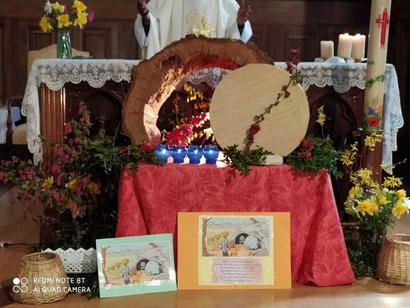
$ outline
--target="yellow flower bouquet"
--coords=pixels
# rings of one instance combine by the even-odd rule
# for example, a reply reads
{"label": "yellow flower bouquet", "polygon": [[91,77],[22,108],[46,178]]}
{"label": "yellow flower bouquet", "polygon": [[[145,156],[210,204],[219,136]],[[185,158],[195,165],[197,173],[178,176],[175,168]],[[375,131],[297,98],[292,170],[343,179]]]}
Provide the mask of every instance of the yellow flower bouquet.
{"label": "yellow flower bouquet", "polygon": [[[410,201],[406,194],[405,190],[401,189],[402,183],[401,179],[397,178],[392,175],[384,178],[382,183],[375,182],[372,170],[365,168],[361,168],[355,171],[353,169],[356,160],[361,158],[358,154],[358,146],[356,142],[343,151],[340,157],[341,164],[348,170],[352,187],[345,203],[345,212],[350,215],[356,224],[356,234],[354,235],[348,233],[345,237],[352,266],[357,276],[374,276],[377,265],[378,255],[388,228],[393,226],[396,220],[409,213]],[[364,139],[363,146],[370,151],[374,151],[376,144],[382,141],[382,134],[372,133]]]}
{"label": "yellow flower bouquet", "polygon": [[64,5],[57,2],[51,2],[47,0],[44,6],[44,16],[40,19],[39,24],[40,29],[44,32],[57,31],[57,58],[71,58],[71,43],[68,28],[71,26],[77,26],[81,29],[89,22],[91,22],[94,18],[94,12],[88,12],[88,9],[84,2],[78,0],[74,0],[72,6],[68,8]]}

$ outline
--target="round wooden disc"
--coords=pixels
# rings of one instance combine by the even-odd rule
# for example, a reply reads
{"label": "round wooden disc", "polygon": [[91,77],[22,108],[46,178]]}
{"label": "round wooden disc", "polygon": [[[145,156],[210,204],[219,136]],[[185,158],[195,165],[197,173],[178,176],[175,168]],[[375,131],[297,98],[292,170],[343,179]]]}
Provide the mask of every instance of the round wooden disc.
{"label": "round wooden disc", "polygon": [[[217,142],[221,147],[225,147],[236,144],[243,148],[246,138],[246,133],[253,122],[254,116],[263,113],[266,107],[275,102],[277,95],[281,90],[283,86],[288,84],[290,76],[288,72],[268,64],[249,64],[239,69],[232,71],[225,76],[215,90],[210,107],[210,114],[211,126]],[[285,156],[291,153],[300,143],[307,131],[309,120],[309,107],[307,97],[301,86],[297,84],[289,87],[290,96],[287,98],[281,97],[279,105],[273,107],[271,113],[266,116],[264,121],[260,123],[261,129],[255,136],[255,141],[253,146],[258,145],[278,155]]]}

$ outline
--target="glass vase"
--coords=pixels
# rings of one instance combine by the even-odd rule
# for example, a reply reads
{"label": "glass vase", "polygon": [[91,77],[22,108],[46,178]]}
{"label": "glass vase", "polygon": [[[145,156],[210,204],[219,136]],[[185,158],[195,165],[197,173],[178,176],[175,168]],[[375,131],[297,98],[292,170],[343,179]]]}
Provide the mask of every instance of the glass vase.
{"label": "glass vase", "polygon": [[61,29],[57,29],[57,58],[62,59],[70,59],[72,56],[72,49],[71,44],[70,33],[68,28],[63,28]]}

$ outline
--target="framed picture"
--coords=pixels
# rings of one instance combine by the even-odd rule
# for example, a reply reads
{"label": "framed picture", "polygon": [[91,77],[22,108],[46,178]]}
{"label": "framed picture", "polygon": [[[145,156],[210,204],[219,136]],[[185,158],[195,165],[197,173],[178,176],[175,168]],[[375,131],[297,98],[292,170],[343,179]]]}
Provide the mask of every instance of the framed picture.
{"label": "framed picture", "polygon": [[290,224],[290,213],[178,213],[178,285],[180,290],[237,288],[258,289],[282,289],[291,288]]}
{"label": "framed picture", "polygon": [[172,234],[162,234],[158,235],[154,235],[104,239],[100,239],[96,241],[97,250],[98,272],[100,292],[100,298],[119,296],[149,293],[172,291],[176,291],[176,276],[174,263]]}

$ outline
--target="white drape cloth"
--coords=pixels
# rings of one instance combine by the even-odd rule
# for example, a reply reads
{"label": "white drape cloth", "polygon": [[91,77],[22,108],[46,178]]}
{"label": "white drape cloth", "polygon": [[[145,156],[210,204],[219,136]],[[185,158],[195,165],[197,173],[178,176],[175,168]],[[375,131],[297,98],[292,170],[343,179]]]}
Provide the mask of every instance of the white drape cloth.
{"label": "white drape cloth", "polygon": [[[59,90],[67,83],[77,84],[84,81],[94,88],[101,88],[109,79],[118,82],[125,81],[130,82],[133,66],[139,64],[138,60],[121,60],[117,59],[97,60],[77,60],[47,59],[35,61],[28,78],[22,106],[22,113],[27,116],[27,141],[30,152],[34,154],[35,161],[41,160],[40,119],[39,87],[42,82],[50,89],[55,91]],[[324,87],[329,86],[334,87],[337,93],[345,93],[353,87],[364,89],[366,81],[366,64],[337,64],[339,65],[320,63],[299,63],[298,68],[301,72],[303,79],[302,86],[306,92],[310,86]],[[393,161],[393,152],[397,150],[397,132],[404,124],[397,75],[393,65],[387,63],[386,68],[384,114],[383,123],[384,130],[383,159],[383,165],[391,165]],[[210,86],[215,87],[226,72],[220,69],[204,69],[191,74],[187,81],[196,84],[207,82]],[[274,64],[284,69],[287,64],[278,62]]]}

